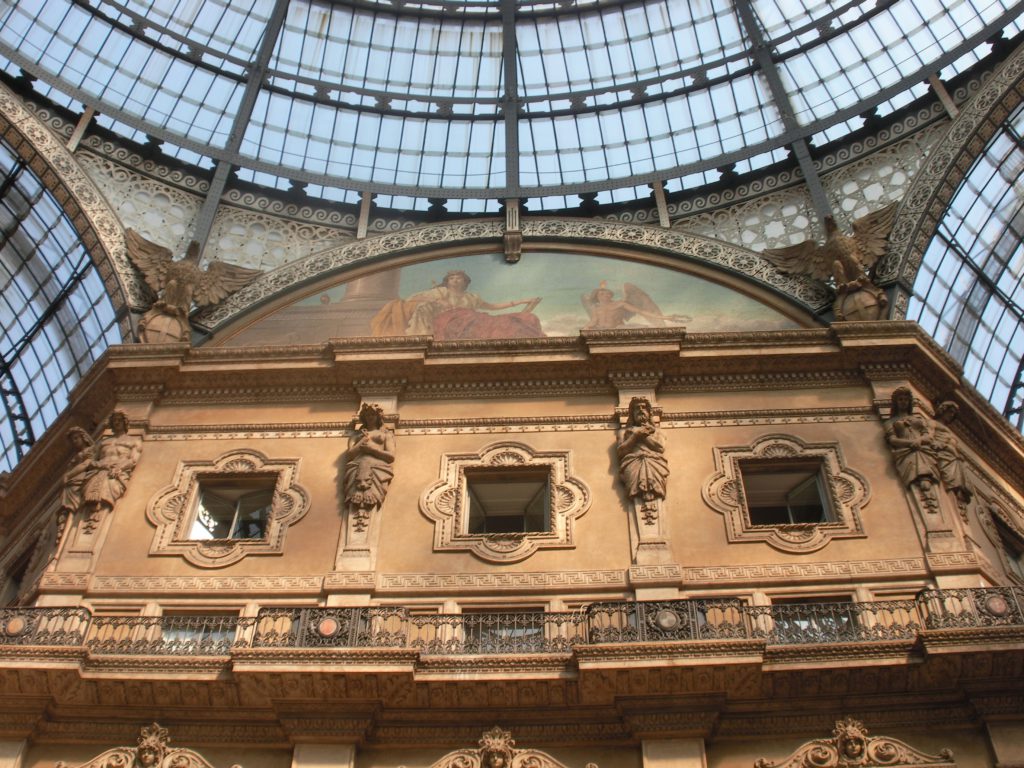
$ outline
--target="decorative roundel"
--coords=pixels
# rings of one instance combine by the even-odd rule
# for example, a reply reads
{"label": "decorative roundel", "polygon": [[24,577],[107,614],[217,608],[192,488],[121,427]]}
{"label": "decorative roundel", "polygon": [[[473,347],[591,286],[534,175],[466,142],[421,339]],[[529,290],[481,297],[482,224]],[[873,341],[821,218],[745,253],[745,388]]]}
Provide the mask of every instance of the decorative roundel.
{"label": "decorative roundel", "polygon": [[327,638],[334,637],[338,632],[340,628],[339,622],[336,619],[328,617],[321,620],[317,626],[317,631],[320,636]]}
{"label": "decorative roundel", "polygon": [[989,614],[996,617],[1004,617],[1009,613],[1010,607],[1008,603],[1004,597],[996,593],[985,598],[983,605],[984,610]]}
{"label": "decorative roundel", "polygon": [[15,637],[20,635],[27,631],[28,627],[28,624],[25,618],[21,616],[16,616],[9,619],[4,626],[4,633],[8,636]]}
{"label": "decorative roundel", "polygon": [[657,627],[664,631],[669,631],[678,627],[681,622],[679,615],[675,611],[668,609],[661,609],[656,615],[654,621]]}

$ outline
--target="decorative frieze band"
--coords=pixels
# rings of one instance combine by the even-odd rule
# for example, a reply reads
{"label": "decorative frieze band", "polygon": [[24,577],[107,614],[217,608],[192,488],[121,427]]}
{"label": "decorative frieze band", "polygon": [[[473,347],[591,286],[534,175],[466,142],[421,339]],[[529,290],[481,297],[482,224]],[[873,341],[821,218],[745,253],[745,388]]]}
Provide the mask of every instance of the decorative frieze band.
{"label": "decorative frieze band", "polygon": [[613,570],[505,573],[501,572],[490,572],[447,574],[381,574],[379,588],[380,592],[419,592],[512,591],[516,592],[571,588],[605,588],[626,589],[628,585],[623,569]]}
{"label": "decorative frieze band", "polygon": [[797,581],[816,581],[880,576],[889,574],[920,578],[925,578],[928,574],[924,558],[903,558],[897,559],[800,563],[774,563],[728,566],[713,566],[685,568],[682,574],[683,583],[688,588],[720,585],[725,581],[740,584],[766,585],[773,582],[786,583]]}
{"label": "decorative frieze band", "polygon": [[320,576],[283,576],[279,577],[261,576],[94,576],[90,588],[90,594],[130,592],[137,593],[181,593],[204,592],[255,594],[260,593],[287,594],[319,594],[324,584],[324,578]]}

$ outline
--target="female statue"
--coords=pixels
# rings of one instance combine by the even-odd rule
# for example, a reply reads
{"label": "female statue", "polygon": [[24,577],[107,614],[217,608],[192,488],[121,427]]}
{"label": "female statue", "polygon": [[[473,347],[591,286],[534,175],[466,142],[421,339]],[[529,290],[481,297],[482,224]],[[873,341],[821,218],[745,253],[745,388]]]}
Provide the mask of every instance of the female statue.
{"label": "female statue", "polygon": [[377,404],[363,403],[360,409],[358,419],[360,427],[350,440],[346,456],[345,481],[345,502],[354,530],[363,531],[368,526],[370,514],[382,505],[393,477],[393,464],[395,456],[394,433],[383,425],[383,409]]}

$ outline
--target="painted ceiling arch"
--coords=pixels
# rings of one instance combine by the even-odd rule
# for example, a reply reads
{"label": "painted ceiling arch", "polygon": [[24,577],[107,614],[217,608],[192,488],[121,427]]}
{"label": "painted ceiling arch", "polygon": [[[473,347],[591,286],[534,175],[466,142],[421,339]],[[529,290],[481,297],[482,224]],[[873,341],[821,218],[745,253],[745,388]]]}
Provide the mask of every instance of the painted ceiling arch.
{"label": "painted ceiling arch", "polygon": [[[683,327],[693,332],[739,331],[807,328],[821,323],[810,308],[734,269],[728,270],[710,258],[682,260],[636,247],[623,248],[621,240],[602,239],[603,247],[591,242],[559,245],[551,240],[524,251],[520,262],[511,265],[491,240],[458,241],[458,247],[443,247],[376,260],[363,259],[346,269],[325,271],[323,277],[280,292],[266,311],[255,311],[224,322],[210,343],[216,346],[313,344],[333,338],[413,336],[430,336],[439,341],[576,336],[581,330],[653,327]],[[690,240],[697,253],[712,254],[729,263],[718,242]],[[734,264],[750,270],[770,266],[752,254],[740,253]],[[646,227],[618,227],[634,234],[653,231]],[[444,229],[424,228],[429,237]]]}
{"label": "painted ceiling arch", "polygon": [[[592,248],[595,254],[605,251],[632,252],[638,261],[647,256],[684,273],[688,269],[721,275],[721,281],[738,280],[749,288],[748,293],[763,296],[765,301],[781,297],[793,306],[792,315],[811,316],[829,306],[830,295],[824,285],[803,277],[783,274],[753,251],[712,239],[658,227],[589,220],[586,219],[527,219],[522,222],[524,241],[522,263],[504,265],[511,277],[527,263],[545,253]],[[213,334],[225,330],[222,338],[235,336],[234,329],[272,301],[278,308],[290,293],[303,296],[327,286],[332,277],[339,283],[355,268],[376,263],[401,264],[417,259],[426,262],[437,259],[437,253],[471,250],[479,255],[497,253],[503,232],[502,221],[488,220],[437,224],[403,230],[371,239],[356,241],[303,259],[261,276],[218,305],[193,317],[194,324]],[[624,283],[631,282],[608,267],[603,278],[622,301]],[[588,284],[573,285],[579,309],[579,291],[590,291],[598,286],[590,270]],[[431,289],[431,281],[420,286],[408,285],[410,291]],[[436,285],[448,268],[436,270],[433,281]],[[490,304],[506,298],[483,296]]]}

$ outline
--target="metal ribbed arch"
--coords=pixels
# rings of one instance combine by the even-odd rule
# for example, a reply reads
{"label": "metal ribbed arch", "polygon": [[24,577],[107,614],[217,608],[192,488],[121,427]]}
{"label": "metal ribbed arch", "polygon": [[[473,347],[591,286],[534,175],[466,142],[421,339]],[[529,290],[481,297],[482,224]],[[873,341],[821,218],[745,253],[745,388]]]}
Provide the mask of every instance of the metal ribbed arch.
{"label": "metal ribbed arch", "polygon": [[0,390],[4,406],[0,418],[0,471],[13,468],[42,432],[55,420],[65,405],[71,388],[109,344],[122,341],[111,300],[77,232],[57,201],[23,160],[4,142],[0,142]]}

